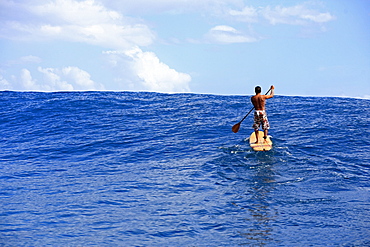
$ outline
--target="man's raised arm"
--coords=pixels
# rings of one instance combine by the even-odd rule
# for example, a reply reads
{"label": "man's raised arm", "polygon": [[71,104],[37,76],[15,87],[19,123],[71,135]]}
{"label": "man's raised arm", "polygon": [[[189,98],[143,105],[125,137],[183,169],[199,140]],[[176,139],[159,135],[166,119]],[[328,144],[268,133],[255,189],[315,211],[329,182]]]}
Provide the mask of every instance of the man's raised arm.
{"label": "man's raised arm", "polygon": [[271,90],[270,95],[266,95],[266,99],[268,99],[274,97],[274,86],[272,85],[270,89]]}

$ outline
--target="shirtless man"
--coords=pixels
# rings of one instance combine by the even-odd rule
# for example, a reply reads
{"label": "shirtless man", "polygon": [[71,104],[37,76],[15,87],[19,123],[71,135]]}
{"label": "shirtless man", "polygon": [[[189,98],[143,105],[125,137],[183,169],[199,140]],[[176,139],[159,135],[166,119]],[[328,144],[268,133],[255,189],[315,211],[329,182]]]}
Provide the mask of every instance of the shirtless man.
{"label": "shirtless man", "polygon": [[256,95],[252,97],[251,96],[251,101],[254,106],[255,110],[254,115],[254,120],[253,129],[255,130],[256,138],[256,143],[258,143],[258,133],[259,127],[262,123],[262,128],[264,131],[264,139],[266,139],[268,134],[268,129],[270,128],[269,124],[265,110],[265,104],[266,99],[271,99],[274,95],[274,87],[272,84],[271,88],[271,92],[270,95],[261,95],[261,87],[257,86],[256,88],[255,86],[255,91]]}

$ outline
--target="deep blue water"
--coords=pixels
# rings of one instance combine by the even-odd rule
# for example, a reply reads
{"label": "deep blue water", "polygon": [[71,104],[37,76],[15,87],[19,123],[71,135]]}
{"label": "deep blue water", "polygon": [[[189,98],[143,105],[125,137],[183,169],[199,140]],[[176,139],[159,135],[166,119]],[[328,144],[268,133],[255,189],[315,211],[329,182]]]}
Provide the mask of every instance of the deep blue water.
{"label": "deep blue water", "polygon": [[250,149],[247,138],[251,133],[252,115],[245,120],[236,135],[230,130],[251,108],[249,97],[187,94],[172,94],[116,92],[33,93],[17,92],[0,92],[0,187],[0,246],[370,246],[370,100],[339,98],[298,97],[277,96],[267,101],[267,111],[271,126],[270,134],[274,143],[273,151],[256,153]]}

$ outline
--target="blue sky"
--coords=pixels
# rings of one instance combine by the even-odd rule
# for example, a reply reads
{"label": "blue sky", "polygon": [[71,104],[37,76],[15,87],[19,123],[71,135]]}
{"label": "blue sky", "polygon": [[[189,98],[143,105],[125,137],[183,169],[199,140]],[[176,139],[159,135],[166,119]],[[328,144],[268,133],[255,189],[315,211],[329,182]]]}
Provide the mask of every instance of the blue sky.
{"label": "blue sky", "polygon": [[119,1],[107,0],[0,0],[0,90],[35,91],[111,90],[122,91],[186,92],[220,94],[253,94],[255,85],[261,85],[265,92],[271,84],[275,85],[277,94],[288,95],[343,96],[370,98],[370,0],[289,1],[237,0],[123,0]]}

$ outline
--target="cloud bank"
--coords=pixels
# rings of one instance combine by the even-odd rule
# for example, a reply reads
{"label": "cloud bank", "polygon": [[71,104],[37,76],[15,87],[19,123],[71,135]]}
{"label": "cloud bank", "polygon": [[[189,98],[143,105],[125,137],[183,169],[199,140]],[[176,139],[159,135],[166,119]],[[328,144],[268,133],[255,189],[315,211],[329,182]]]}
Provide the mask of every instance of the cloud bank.
{"label": "cloud bank", "polygon": [[101,46],[106,48],[123,49],[130,48],[135,45],[144,46],[151,44],[156,35],[144,24],[140,23],[137,19],[126,18],[118,12],[107,9],[101,4],[92,0],[79,1],[71,0],[54,0],[40,4],[36,1],[30,1],[32,4],[26,3],[12,4],[12,7],[20,11],[26,17],[22,17],[18,14],[7,19],[1,27],[0,37],[24,41],[42,41],[59,40],[73,42],[78,42]]}
{"label": "cloud bank", "polygon": [[[130,88],[141,88],[142,90],[166,92],[181,91],[190,91],[189,86],[191,79],[190,75],[178,72],[161,62],[154,53],[142,52],[139,47],[147,46],[153,43],[155,36],[154,32],[138,18],[125,17],[121,13],[106,8],[102,3],[92,0],[77,1],[73,0],[63,0],[41,1],[32,0],[15,2],[7,1],[0,2],[0,8],[5,8],[16,14],[2,17],[3,23],[0,27],[0,37],[23,42],[51,42],[55,41],[70,42],[77,42],[126,52],[120,54],[125,57],[125,73],[133,76],[127,77],[121,73],[123,84],[138,84]],[[48,91],[93,90],[105,90],[102,85],[91,80],[89,73],[74,66],[69,66],[60,69],[44,68],[39,67],[37,72],[44,76],[42,81],[34,79],[29,69],[22,69],[19,76],[12,76],[12,80],[2,78],[0,85],[4,89],[25,90]],[[23,59],[35,60],[35,56],[30,56]],[[132,53],[133,49],[137,51]]]}
{"label": "cloud bank", "polygon": [[[190,92],[189,83],[192,77],[185,73],[178,72],[162,62],[159,59],[153,52],[144,52],[138,47],[134,47],[133,49],[125,51],[105,51],[104,54],[109,57],[110,62],[119,72],[119,74],[125,74],[126,78],[129,77],[130,80],[122,81],[118,78],[115,80],[123,84],[128,83],[129,88],[132,90],[146,90],[160,92]],[[128,75],[127,71],[131,72]]]}
{"label": "cloud bank", "polygon": [[[314,24],[319,25],[336,19],[334,16],[327,12],[323,13],[309,6],[309,4],[301,4],[290,7],[285,7],[277,6],[273,7],[269,5],[265,7],[244,6],[243,8],[235,9],[230,8],[229,10],[223,13],[224,17],[235,21],[249,24],[249,29],[251,29],[251,25],[259,23],[266,23],[273,26],[279,24],[304,26]],[[226,44],[239,43],[246,43],[257,42],[261,40],[261,36],[253,32],[249,31],[249,35],[232,27],[225,25],[214,26],[205,36],[207,40],[216,43]]]}
{"label": "cloud bank", "polygon": [[38,67],[37,70],[38,72],[37,77],[42,79],[35,79],[31,74],[30,70],[26,69],[22,69],[18,76],[12,76],[11,81],[5,80],[0,74],[0,85],[3,89],[7,90],[28,91],[43,91],[47,92],[52,91],[96,91],[105,90],[104,86],[101,84],[93,81],[89,73],[76,67],[69,67],[71,66],[60,69],[50,68],[46,68]]}
{"label": "cloud bank", "polygon": [[[0,5],[0,38],[21,42],[34,43],[43,42],[51,45],[55,42],[81,43],[99,47],[103,50],[112,50],[103,54],[109,62],[110,67],[107,73],[113,71],[116,85],[109,88],[97,82],[91,76],[92,72],[81,69],[75,65],[49,66],[44,58],[32,54],[17,60],[8,61],[6,66],[24,66],[9,76],[5,68],[0,68],[0,89],[51,91],[68,90],[143,90],[165,92],[190,92],[191,75],[179,72],[162,62],[158,56],[153,52],[142,50],[158,42],[156,33],[151,25],[140,18],[134,16],[138,14],[164,14],[168,15],[195,14],[205,17],[209,20],[210,27],[205,28],[199,37],[191,37],[186,40],[195,44],[203,43],[225,45],[257,42],[261,40],[262,35],[257,34],[252,27],[260,23],[271,26],[282,25],[322,25],[336,18],[328,12],[320,11],[320,6],[311,2],[303,3],[288,7],[267,5],[268,6],[249,6],[240,0],[160,0],[156,1],[148,0],[124,0],[120,1],[100,0],[50,0],[46,1],[34,0],[1,0]],[[27,63],[40,64],[36,71],[26,67]],[[181,31],[181,27],[173,28]]]}

